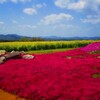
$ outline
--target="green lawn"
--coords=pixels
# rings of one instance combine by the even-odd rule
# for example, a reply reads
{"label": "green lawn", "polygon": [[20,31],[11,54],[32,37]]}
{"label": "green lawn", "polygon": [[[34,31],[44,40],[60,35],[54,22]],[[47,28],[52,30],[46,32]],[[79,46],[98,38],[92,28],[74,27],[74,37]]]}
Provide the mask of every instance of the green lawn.
{"label": "green lawn", "polygon": [[32,54],[41,54],[48,53],[57,52],[70,50],[75,49],[73,48],[63,48],[61,49],[54,49],[44,50],[40,50],[28,51],[25,53]]}

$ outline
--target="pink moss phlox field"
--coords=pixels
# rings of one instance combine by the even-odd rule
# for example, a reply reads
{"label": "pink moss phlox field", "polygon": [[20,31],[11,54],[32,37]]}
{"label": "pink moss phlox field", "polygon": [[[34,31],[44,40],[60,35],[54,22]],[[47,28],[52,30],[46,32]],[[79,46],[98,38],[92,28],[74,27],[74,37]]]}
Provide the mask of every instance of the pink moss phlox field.
{"label": "pink moss phlox field", "polygon": [[92,51],[99,50],[100,50],[100,42],[95,42],[93,43],[88,45],[80,49],[88,52]]}
{"label": "pink moss phlox field", "polygon": [[35,54],[35,59],[25,60],[27,59],[11,59],[0,65],[0,88],[4,90],[18,95],[18,96],[26,98],[26,100],[73,100],[100,100],[100,78],[93,78],[92,75],[98,73],[100,73],[100,58],[97,57],[100,56],[100,54],[90,54],[79,48],[80,49],[69,50],[69,51],[53,53],[49,54]]}

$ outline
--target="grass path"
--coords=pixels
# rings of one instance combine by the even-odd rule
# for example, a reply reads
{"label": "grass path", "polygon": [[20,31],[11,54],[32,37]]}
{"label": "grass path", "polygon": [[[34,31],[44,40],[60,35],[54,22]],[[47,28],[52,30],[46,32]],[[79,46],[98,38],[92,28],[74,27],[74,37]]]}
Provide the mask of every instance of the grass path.
{"label": "grass path", "polygon": [[75,49],[73,48],[64,48],[62,49],[54,49],[44,50],[40,50],[28,51],[25,53],[30,54],[39,54],[50,53],[57,52],[70,50]]}

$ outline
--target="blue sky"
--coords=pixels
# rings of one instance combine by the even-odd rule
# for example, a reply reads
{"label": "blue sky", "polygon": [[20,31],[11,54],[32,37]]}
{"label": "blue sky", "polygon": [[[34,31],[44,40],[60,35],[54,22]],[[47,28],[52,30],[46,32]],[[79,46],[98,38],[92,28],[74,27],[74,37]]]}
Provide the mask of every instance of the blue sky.
{"label": "blue sky", "polygon": [[92,37],[96,36],[100,37],[100,0],[0,0],[0,34],[15,34],[29,36],[52,36],[71,37],[77,36],[82,37],[86,36],[88,37]]}

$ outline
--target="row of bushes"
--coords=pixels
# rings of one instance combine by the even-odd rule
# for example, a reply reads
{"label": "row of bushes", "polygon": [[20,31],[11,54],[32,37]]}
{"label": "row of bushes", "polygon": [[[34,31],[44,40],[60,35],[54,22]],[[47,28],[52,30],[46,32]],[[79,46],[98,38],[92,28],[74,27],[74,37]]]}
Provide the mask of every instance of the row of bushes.
{"label": "row of bushes", "polygon": [[0,43],[0,49],[8,51],[16,50],[14,51],[20,51],[24,50],[25,51],[40,50],[54,49],[65,48],[75,48],[85,46],[93,41],[86,41],[80,42],[82,41],[69,42],[71,41],[67,42],[66,41],[62,42],[57,42],[59,41],[52,42],[48,42],[48,41],[44,43],[38,42],[23,42],[25,43],[17,42],[10,42],[2,43],[4,42]]}

